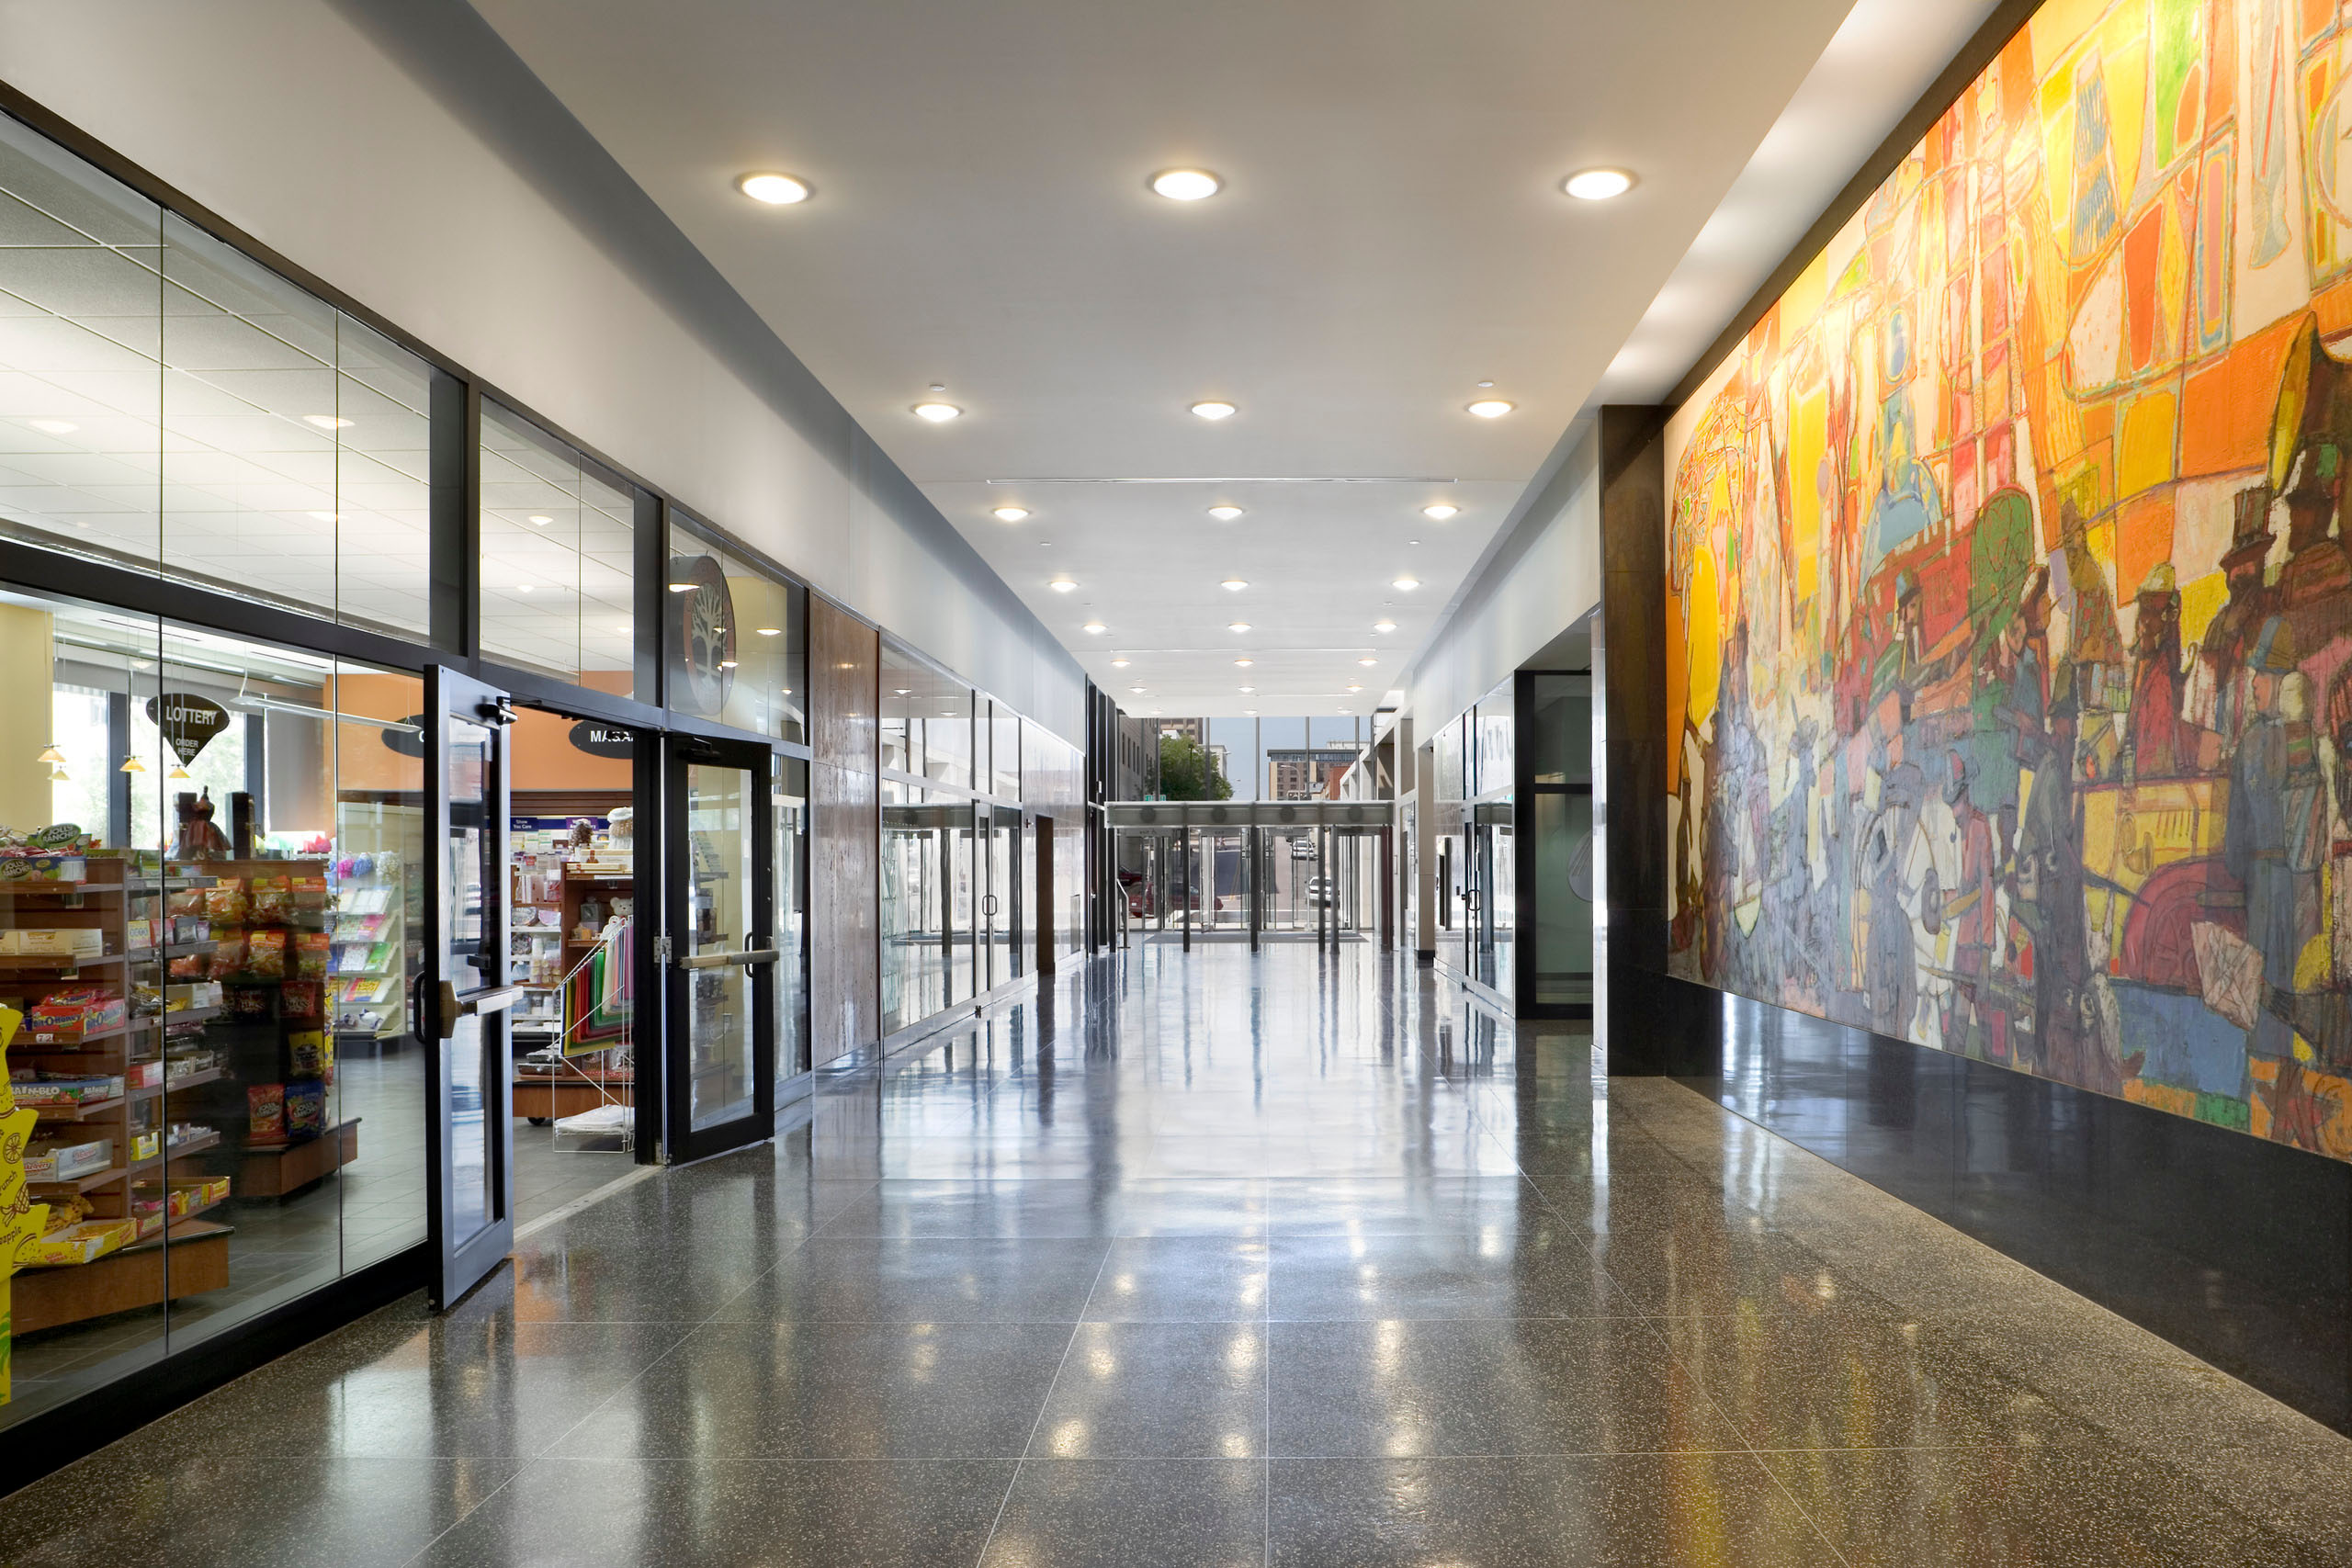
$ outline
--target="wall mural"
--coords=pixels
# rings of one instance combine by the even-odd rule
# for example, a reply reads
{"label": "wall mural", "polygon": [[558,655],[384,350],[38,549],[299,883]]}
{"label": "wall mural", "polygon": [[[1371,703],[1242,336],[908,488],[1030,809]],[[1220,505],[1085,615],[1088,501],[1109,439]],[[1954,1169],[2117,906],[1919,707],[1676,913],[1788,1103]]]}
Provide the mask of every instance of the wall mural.
{"label": "wall mural", "polygon": [[1785,295],[1669,430],[1668,608],[1673,965],[1685,977],[2340,1157],[2352,1157],[2352,573],[2346,493],[2352,431],[2352,0],[2052,0]]}

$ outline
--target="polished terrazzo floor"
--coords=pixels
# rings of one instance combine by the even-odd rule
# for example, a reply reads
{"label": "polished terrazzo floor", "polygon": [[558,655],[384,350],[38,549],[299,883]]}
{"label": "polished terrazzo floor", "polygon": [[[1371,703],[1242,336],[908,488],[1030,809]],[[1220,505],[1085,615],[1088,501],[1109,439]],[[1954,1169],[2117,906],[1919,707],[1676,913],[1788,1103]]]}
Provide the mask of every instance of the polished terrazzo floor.
{"label": "polished terrazzo floor", "polygon": [[873,1072],[828,1082],[806,1128],[779,1143],[639,1182],[528,1237],[511,1269],[442,1319],[403,1303],[308,1348],[0,1503],[0,1563],[684,1563],[981,1568],[1530,1568],[1555,1564],[2352,1563],[2352,1445],[1674,1084],[1596,1078],[1586,1036],[1513,1030],[1372,948],[1152,947],[1069,975],[1041,997]]}

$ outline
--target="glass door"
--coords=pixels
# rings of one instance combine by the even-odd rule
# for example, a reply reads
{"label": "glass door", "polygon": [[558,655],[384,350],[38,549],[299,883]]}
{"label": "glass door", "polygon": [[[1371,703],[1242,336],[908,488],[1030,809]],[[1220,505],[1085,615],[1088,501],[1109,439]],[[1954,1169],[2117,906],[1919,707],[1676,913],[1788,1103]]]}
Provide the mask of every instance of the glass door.
{"label": "glass door", "polygon": [[1004,984],[1023,972],[1017,934],[1020,923],[1020,858],[1022,814],[1017,808],[982,806],[976,808],[988,822],[986,887],[979,912],[989,956],[987,976],[979,983],[982,990]]}
{"label": "glass door", "polygon": [[507,852],[509,776],[508,728],[516,717],[504,694],[443,668],[430,671],[424,738],[435,840],[426,860],[424,966],[419,972],[418,1018],[425,1022],[432,1109],[427,1129],[434,1152],[427,1171],[438,1264],[435,1305],[448,1308],[508,1256],[513,1243],[511,1096],[506,1013],[525,993],[509,983]]}
{"label": "glass door", "polygon": [[666,1089],[669,1147],[673,1162],[695,1160],[766,1138],[774,1131],[776,1028],[775,985],[779,952],[775,925],[775,819],[771,803],[772,752],[762,745],[673,736],[667,745],[669,1019]]}

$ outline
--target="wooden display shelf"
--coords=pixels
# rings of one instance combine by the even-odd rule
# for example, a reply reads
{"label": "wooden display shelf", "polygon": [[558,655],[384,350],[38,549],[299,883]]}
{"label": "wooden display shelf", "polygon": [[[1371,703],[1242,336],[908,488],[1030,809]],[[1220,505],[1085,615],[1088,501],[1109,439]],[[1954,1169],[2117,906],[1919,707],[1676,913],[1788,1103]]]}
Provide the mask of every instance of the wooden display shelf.
{"label": "wooden display shelf", "polygon": [[57,1181],[28,1179],[25,1189],[38,1201],[53,1196],[85,1192],[107,1186],[123,1179],[131,1173],[128,1167],[114,1168]]}
{"label": "wooden display shelf", "polygon": [[602,1106],[611,1096],[607,1091],[619,1090],[618,1099],[627,1103],[635,1080],[632,1070],[591,1070],[585,1082],[578,1072],[541,1075],[514,1075],[512,1080],[513,1115],[525,1117],[536,1122],[578,1114]]}
{"label": "wooden display shelf", "polygon": [[0,954],[0,973],[65,971],[70,974],[82,969],[118,966],[129,961],[133,954],[116,953],[89,957],[79,957],[62,954]]}
{"label": "wooden display shelf", "polygon": [[234,1191],[245,1197],[283,1197],[311,1184],[357,1158],[359,1118],[352,1118],[319,1136],[298,1143],[273,1145],[250,1144],[245,1147]]}
{"label": "wooden display shelf", "polygon": [[127,1102],[127,1094],[100,1100],[56,1104],[37,1104],[28,1107],[36,1111],[37,1120],[43,1122],[79,1122],[121,1107]]}
{"label": "wooden display shelf", "polygon": [[[20,1335],[220,1289],[229,1284],[228,1226],[190,1217],[173,1223],[164,1236],[139,1243],[87,1263],[30,1269],[18,1272],[12,1280],[14,1332]],[[165,1268],[165,1247],[157,1242],[168,1242],[169,1268]]]}
{"label": "wooden display shelf", "polygon": [[218,1146],[221,1141],[221,1134],[216,1130],[211,1130],[202,1136],[187,1140],[180,1144],[168,1145],[164,1149],[162,1157],[168,1162],[181,1160]]}

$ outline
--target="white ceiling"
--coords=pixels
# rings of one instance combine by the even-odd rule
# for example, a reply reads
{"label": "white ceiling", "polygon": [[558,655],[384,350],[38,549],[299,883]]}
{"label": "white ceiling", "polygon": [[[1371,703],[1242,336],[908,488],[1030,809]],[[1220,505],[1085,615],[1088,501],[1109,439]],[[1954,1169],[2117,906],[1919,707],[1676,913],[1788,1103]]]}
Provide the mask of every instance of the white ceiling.
{"label": "white ceiling", "polygon": [[[1064,0],[956,6],[902,0],[475,0],[482,13],[1124,706],[1136,712],[1361,713],[1388,688],[1820,58],[1853,0],[1486,0],[1443,7],[1401,0],[1216,0],[1183,6]],[[733,192],[735,175],[771,167],[806,176],[817,194],[801,208],[762,209]],[[1634,193],[1598,207],[1562,197],[1561,176],[1596,164],[1636,170]],[[1226,176],[1223,195],[1183,206],[1146,192],[1153,170],[1196,164]],[[908,412],[935,382],[967,416],[935,427]],[[1519,410],[1491,423],[1461,412],[1487,379]],[[1235,419],[1207,425],[1185,408],[1211,396],[1239,404]],[[1977,0],[1905,0],[1941,27]],[[1839,186],[1884,127],[1815,179]],[[1464,508],[1445,525],[1419,514],[1438,498]],[[1015,526],[988,515],[1010,501],[1035,513]],[[1229,525],[1204,516],[1220,501],[1248,509]]]}

